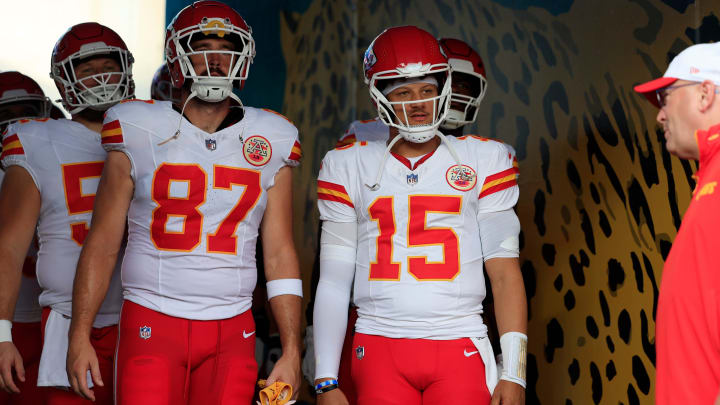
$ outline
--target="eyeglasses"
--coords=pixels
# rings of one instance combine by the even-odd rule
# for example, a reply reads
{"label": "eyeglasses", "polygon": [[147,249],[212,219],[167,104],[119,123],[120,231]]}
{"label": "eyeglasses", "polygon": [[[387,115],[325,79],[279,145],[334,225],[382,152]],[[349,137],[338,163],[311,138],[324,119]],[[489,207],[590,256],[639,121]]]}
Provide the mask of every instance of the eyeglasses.
{"label": "eyeglasses", "polygon": [[658,104],[660,108],[664,107],[666,104],[666,99],[669,94],[669,90],[671,90],[683,87],[702,84],[702,82],[691,82],[693,83],[680,84],[682,85],[669,86],[659,89],[655,91],[656,93]]}

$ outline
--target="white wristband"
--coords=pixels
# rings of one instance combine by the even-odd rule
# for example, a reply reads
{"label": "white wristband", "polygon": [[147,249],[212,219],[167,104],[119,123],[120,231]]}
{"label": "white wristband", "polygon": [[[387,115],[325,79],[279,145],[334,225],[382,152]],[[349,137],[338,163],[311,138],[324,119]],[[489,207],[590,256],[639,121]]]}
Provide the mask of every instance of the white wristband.
{"label": "white wristband", "polygon": [[267,294],[267,299],[269,300],[276,296],[281,295],[296,295],[303,298],[302,285],[302,280],[294,278],[288,278],[286,279],[278,279],[266,282]]}
{"label": "white wristband", "polygon": [[500,379],[517,383],[526,389],[526,368],[527,346],[527,335],[517,332],[507,332],[501,336],[500,341],[503,363],[503,367],[502,374]]}
{"label": "white wristband", "polygon": [[0,320],[0,343],[5,342],[12,342],[12,333],[11,335],[12,322],[8,320]]}

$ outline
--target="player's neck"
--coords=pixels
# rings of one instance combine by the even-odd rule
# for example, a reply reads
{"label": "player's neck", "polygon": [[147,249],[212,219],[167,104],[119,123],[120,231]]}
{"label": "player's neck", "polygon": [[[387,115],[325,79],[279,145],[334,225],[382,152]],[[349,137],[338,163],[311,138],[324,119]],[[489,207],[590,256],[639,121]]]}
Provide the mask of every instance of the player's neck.
{"label": "player's neck", "polygon": [[219,102],[212,103],[201,100],[197,98],[193,98],[188,103],[184,111],[184,116],[196,127],[208,133],[212,133],[216,132],[230,111],[231,99],[227,98]]}
{"label": "player's neck", "polygon": [[82,111],[72,116],[72,120],[79,123],[83,125],[90,130],[100,134],[103,124],[103,118],[105,111],[98,111],[87,108]]}
{"label": "player's neck", "polygon": [[423,156],[434,151],[439,145],[441,141],[439,137],[435,136],[429,141],[422,143],[416,143],[407,141],[404,139],[400,139],[393,147],[391,151],[404,157],[409,158]]}

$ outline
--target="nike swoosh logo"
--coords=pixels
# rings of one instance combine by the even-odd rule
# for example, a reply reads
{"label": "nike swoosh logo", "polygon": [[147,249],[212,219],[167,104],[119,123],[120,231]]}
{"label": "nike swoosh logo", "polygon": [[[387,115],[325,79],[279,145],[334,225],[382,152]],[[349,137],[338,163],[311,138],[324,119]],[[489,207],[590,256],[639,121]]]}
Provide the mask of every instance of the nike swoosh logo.
{"label": "nike swoosh logo", "polygon": [[469,357],[473,355],[478,353],[478,351],[466,352],[468,351],[464,350],[464,355],[467,357]]}
{"label": "nike swoosh logo", "polygon": [[248,338],[256,333],[254,332],[256,331],[254,331],[250,333],[246,333],[244,329],[243,332],[243,336],[244,338]]}

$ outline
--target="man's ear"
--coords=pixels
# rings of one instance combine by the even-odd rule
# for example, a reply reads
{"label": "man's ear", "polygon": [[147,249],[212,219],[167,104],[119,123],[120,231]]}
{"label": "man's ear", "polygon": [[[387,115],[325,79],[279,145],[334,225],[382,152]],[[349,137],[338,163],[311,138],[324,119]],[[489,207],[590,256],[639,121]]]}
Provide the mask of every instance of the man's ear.
{"label": "man's ear", "polygon": [[700,85],[700,106],[699,108],[702,113],[706,112],[715,103],[720,102],[720,98],[717,97],[720,95],[720,86],[718,86],[710,80],[704,80]]}

